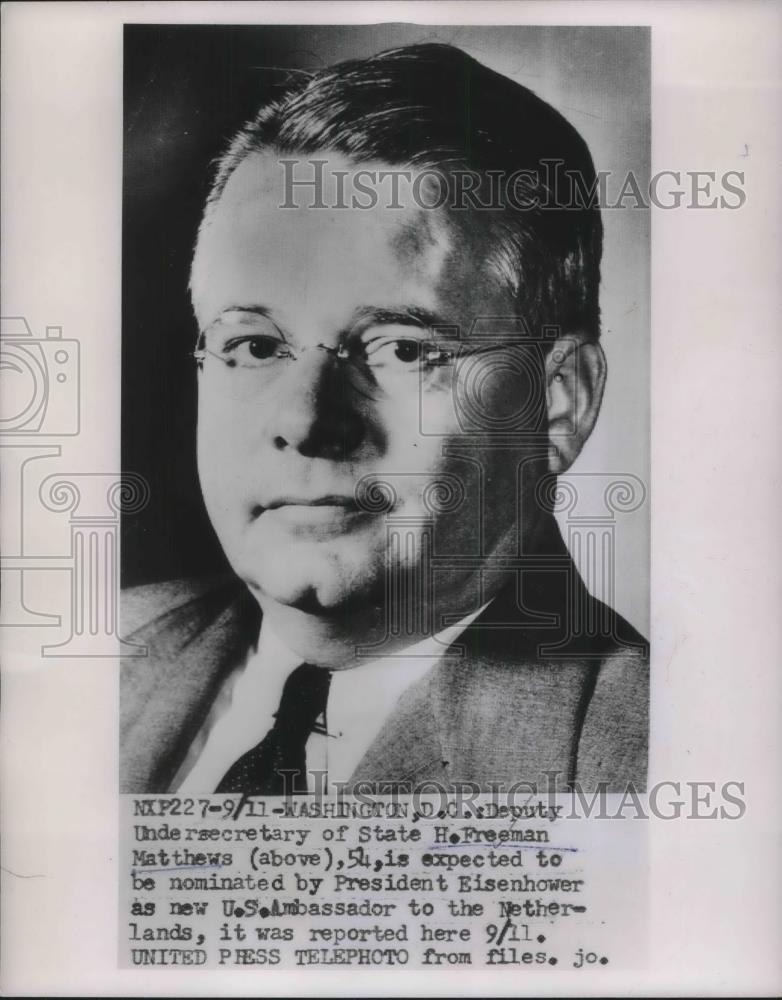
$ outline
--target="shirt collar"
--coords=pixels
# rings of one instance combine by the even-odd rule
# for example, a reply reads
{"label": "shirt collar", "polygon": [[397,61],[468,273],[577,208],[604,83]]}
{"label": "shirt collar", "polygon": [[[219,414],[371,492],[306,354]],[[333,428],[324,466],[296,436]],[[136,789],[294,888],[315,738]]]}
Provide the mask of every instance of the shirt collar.
{"label": "shirt collar", "polygon": [[[488,606],[488,602],[479,609],[438,633],[394,654],[357,660],[354,666],[333,671],[327,709],[327,729],[335,735],[345,732],[355,733],[357,725],[368,731],[376,729],[379,721],[384,719],[394,707],[402,693],[422,678],[446,653],[449,647],[459,636]],[[257,650],[247,667],[266,670],[274,663],[274,672],[286,675],[303,661],[289,648],[265,620],[261,626]]]}

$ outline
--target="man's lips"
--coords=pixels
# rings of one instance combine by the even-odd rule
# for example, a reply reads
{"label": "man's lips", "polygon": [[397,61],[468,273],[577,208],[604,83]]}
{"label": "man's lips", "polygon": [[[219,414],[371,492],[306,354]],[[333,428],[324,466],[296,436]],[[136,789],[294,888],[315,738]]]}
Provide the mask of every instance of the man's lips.
{"label": "man's lips", "polygon": [[359,509],[353,496],[329,494],[313,498],[293,495],[275,499],[266,504],[262,505],[261,510],[273,510],[291,506],[298,507],[339,507],[357,510]]}
{"label": "man's lips", "polygon": [[266,504],[257,506],[253,512],[255,517],[268,517],[273,521],[304,528],[308,526],[338,528],[366,513],[358,505],[353,496],[331,494],[315,497],[307,497],[294,495],[276,498]]}

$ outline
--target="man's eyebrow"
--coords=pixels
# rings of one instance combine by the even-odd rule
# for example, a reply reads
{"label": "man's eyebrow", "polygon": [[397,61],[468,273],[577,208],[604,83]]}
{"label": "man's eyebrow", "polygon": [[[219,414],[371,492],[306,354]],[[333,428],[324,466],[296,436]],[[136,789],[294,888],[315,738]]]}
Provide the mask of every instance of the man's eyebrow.
{"label": "man's eyebrow", "polygon": [[[367,328],[372,325],[401,325],[412,326],[422,329],[430,329],[437,333],[440,328],[451,333],[454,326],[441,315],[424,307],[413,305],[406,305],[392,308],[373,306],[360,306],[353,311],[350,322],[345,326],[345,331],[353,330],[357,327]],[[215,322],[225,315],[233,312],[253,314],[267,318],[276,325],[275,312],[271,307],[258,303],[244,303],[225,306],[217,316]]]}
{"label": "man's eyebrow", "polygon": [[220,310],[219,317],[231,312],[246,312],[267,317],[271,316],[272,311],[269,307],[259,304],[228,305]]}
{"label": "man's eyebrow", "polygon": [[279,323],[274,317],[274,310],[267,306],[261,304],[251,303],[244,303],[242,304],[234,304],[223,307],[215,318],[211,323],[207,324],[207,328],[220,324],[221,320],[228,315],[232,313],[236,313],[253,315],[269,319],[270,323],[282,334],[282,328]]}
{"label": "man's eyebrow", "polygon": [[351,326],[361,325],[365,326],[371,323],[382,325],[396,324],[429,328],[445,327],[449,325],[442,316],[426,308],[411,305],[394,308],[367,306],[359,307],[354,311]]}

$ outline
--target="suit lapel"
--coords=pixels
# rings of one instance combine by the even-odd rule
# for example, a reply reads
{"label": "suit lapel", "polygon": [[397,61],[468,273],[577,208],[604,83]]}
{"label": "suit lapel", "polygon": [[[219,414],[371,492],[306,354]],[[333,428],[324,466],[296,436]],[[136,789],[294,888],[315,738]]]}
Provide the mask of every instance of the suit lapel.
{"label": "suit lapel", "polygon": [[483,613],[460,636],[422,681],[405,693],[351,779],[375,782],[436,780],[446,783],[473,780],[484,786],[493,780],[511,784],[522,780],[540,784],[553,769],[560,772],[560,782],[575,776],[579,739],[586,709],[593,690],[598,664],[579,636],[570,655],[546,656],[546,649],[559,649],[571,629],[567,611],[571,603],[589,598],[552,518],[544,550],[550,555],[524,574],[509,573],[506,585]]}
{"label": "suit lapel", "polygon": [[257,634],[260,612],[244,586],[233,581],[158,617],[127,638],[148,647],[147,658],[127,658],[122,664],[121,735],[122,754],[120,787],[122,791],[165,792],[206,714],[226,673],[245,657]]}
{"label": "suit lapel", "polygon": [[551,770],[558,771],[562,783],[574,777],[582,718],[594,683],[594,665],[582,662],[548,664],[532,660],[500,659],[486,650],[481,658],[444,657],[416,687],[407,690],[352,776],[351,782],[413,783],[431,780],[446,784],[473,780],[484,786],[493,780],[512,784],[521,780],[542,784]]}
{"label": "suit lapel", "polygon": [[442,780],[447,776],[443,759],[440,727],[434,711],[433,689],[437,682],[436,667],[423,678],[403,693],[397,705],[351,777],[351,784],[362,781],[386,785],[418,781],[426,777]]}

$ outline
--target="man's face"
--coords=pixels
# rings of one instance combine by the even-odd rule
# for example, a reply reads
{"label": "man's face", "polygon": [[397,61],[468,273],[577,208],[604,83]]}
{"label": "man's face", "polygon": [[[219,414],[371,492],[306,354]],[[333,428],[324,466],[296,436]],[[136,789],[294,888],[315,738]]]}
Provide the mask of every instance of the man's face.
{"label": "man's face", "polygon": [[[231,564],[257,597],[304,609],[337,612],[381,602],[387,571],[419,572],[426,554],[474,557],[435,575],[440,596],[475,572],[475,558],[514,548],[519,451],[476,447],[476,432],[503,424],[532,392],[529,374],[508,361],[508,351],[484,351],[451,365],[429,345],[455,346],[455,329],[471,351],[467,336],[479,317],[511,317],[515,309],[509,292],[485,267],[486,245],[476,234],[468,237],[444,213],[415,207],[365,209],[311,209],[306,191],[299,208],[283,209],[282,170],[275,156],[253,154],[232,175],[199,244],[193,270],[193,302],[206,350],[199,388],[198,458],[201,482],[208,513]],[[392,485],[393,507],[372,504],[374,481]],[[333,170],[355,170],[350,161],[332,155],[325,176],[328,185]],[[456,405],[466,392],[473,394],[481,413]],[[343,344],[355,361],[340,360],[333,352]],[[356,503],[356,486],[362,482],[364,502]],[[451,333],[434,332],[431,324],[451,328]]]}

